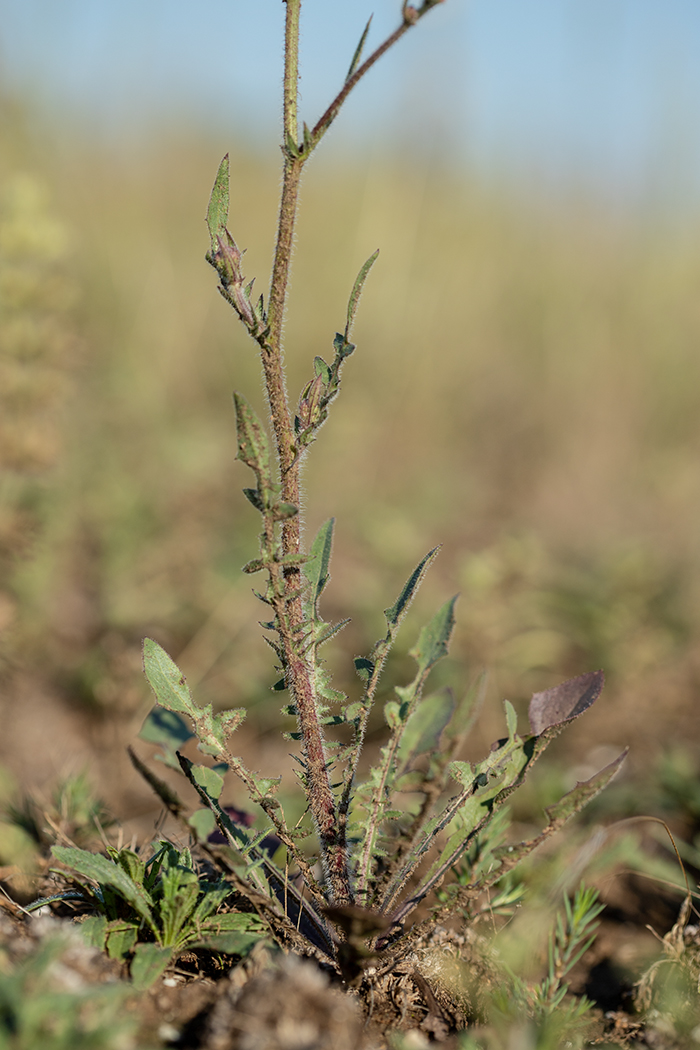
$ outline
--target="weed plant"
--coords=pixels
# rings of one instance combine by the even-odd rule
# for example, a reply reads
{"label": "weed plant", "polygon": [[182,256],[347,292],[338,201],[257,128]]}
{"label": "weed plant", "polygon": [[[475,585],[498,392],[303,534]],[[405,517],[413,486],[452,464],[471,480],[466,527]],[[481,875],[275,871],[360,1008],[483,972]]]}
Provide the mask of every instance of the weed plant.
{"label": "weed plant", "polygon": [[[241,955],[264,934],[288,949],[319,958],[349,985],[368,987],[416,949],[439,923],[472,918],[490,894],[494,910],[513,908],[516,898],[507,874],[595,796],[618,771],[625,754],[547,808],[545,827],[526,841],[509,842],[508,801],[551,741],[597,700],[603,685],[603,672],[594,671],[532,696],[527,733],[519,733],[515,708],[506,701],[504,732],[483,760],[473,763],[458,758],[484,698],[479,681],[458,701],[451,692],[426,693],[430,672],[447,653],[455,622],[455,596],[448,599],[421,630],[411,650],[415,675],[382,704],[387,740],[362,776],[360,760],[386,661],[411,604],[439,549],[427,552],[384,612],[386,631],[367,654],[353,659],[360,687],[353,698],[333,688],[321,652],[348,622],[327,623],[320,604],[330,573],[334,520],[324,523],[307,549],[302,543],[300,469],[328,417],[355,346],[351,339],[361,293],[379,254],[371,254],[352,283],[347,309],[325,357],[314,356],[298,399],[289,401],[284,365],[282,336],[302,172],[351,92],[377,61],[442,0],[424,0],[417,8],[404,1],[398,28],[363,60],[371,24],[366,25],[340,91],[313,126],[300,125],[298,113],[298,47],[301,0],[286,0],[283,100],[283,178],[272,274],[267,295],[257,295],[243,270],[244,255],[228,228],[230,206],[245,207],[230,184],[229,157],[221,161],[208,206],[209,262],[218,275],[219,291],[259,351],[270,420],[267,428],[242,393],[234,393],[238,457],[253,476],[243,493],[261,519],[259,550],[242,570],[263,580],[256,594],[264,608],[263,631],[275,657],[284,718],[296,720],[287,737],[298,744],[297,773],[308,819],[292,825],[278,799],[280,777],[254,771],[236,751],[233,735],[246,716],[243,708],[218,711],[195,702],[183,673],[160,645],[147,638],[143,648],[145,672],[158,702],[142,735],[160,744],[164,762],[183,773],[202,805],[194,812],[132,751],[132,761],[174,816],[184,823],[214,875],[202,877],[189,851],[162,842],[147,861],[131,850],[111,850],[107,859],[74,847],[54,847],[55,858],[76,875],[75,896],[99,914],[91,922],[91,937],[116,957],[132,957],[132,977],[144,985],[184,948],[209,945]],[[535,990],[514,982],[520,1004],[538,1018],[561,1006],[566,972],[584,948],[599,906],[584,890],[569,904],[552,940],[548,978]],[[263,823],[223,804],[224,784],[231,775],[239,780]],[[191,762],[181,748],[193,736],[208,762]],[[417,921],[431,904],[430,918]]]}

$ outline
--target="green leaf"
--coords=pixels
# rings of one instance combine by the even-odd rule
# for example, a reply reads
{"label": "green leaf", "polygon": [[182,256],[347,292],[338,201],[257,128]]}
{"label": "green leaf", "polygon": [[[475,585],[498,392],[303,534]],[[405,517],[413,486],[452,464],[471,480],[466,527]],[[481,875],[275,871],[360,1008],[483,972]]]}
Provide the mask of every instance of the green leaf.
{"label": "green leaf", "polygon": [[374,662],[364,657],[356,657],[354,660],[355,669],[358,675],[363,681],[368,682],[370,679],[374,670],[375,666]]}
{"label": "green leaf", "polygon": [[206,766],[200,765],[193,765],[191,770],[193,778],[197,784],[205,789],[209,795],[216,799],[219,799],[224,786],[224,777],[216,770]]}
{"label": "green leaf", "polygon": [[372,21],[373,15],[370,16],[352,58],[351,63],[346,76],[346,82],[352,78],[359,64]]}
{"label": "green leaf", "polygon": [[371,269],[379,254],[378,248],[366,261],[361,268],[354,283],[349,300],[347,312],[347,321],[345,331],[345,341],[348,341],[364,284]]}
{"label": "green leaf", "polygon": [[169,711],[191,715],[195,706],[184,676],[173,661],[157,642],[147,638],[143,644],[144,669],[147,678],[160,704]]}
{"label": "green leaf", "polygon": [[303,569],[304,574],[310,585],[310,605],[314,616],[318,615],[318,603],[321,594],[329,579],[329,569],[332,547],[335,519],[331,518],[321,526],[312,543],[307,560]]}
{"label": "green leaf", "polygon": [[110,959],[123,960],[128,956],[136,943],[138,936],[138,925],[121,920],[117,920],[107,924],[104,933],[105,942],[104,947]]}
{"label": "green leaf", "polygon": [[392,700],[386,702],[384,709],[384,714],[387,724],[390,728],[394,729],[400,725],[402,720],[401,713],[402,705]]}
{"label": "green leaf", "polygon": [[287,133],[285,137],[285,150],[290,159],[299,159],[301,152],[297,143],[291,134]]}
{"label": "green leaf", "polygon": [[299,512],[299,508],[294,504],[282,501],[278,501],[273,508],[274,516],[276,521],[284,521],[296,516]]}
{"label": "green leaf", "polygon": [[429,567],[441,549],[438,545],[427,554],[414,571],[404,587],[394,605],[384,611],[390,633],[395,634],[404,618],[415,595],[426,574]]}
{"label": "green leaf", "polygon": [[314,359],[314,373],[317,377],[321,377],[326,385],[331,381],[331,369],[323,358],[317,355]]}
{"label": "green leaf", "polygon": [[81,935],[89,946],[104,950],[106,938],[106,934],[108,922],[105,916],[89,916],[80,923],[79,928]]}
{"label": "green leaf", "polygon": [[508,732],[511,739],[514,737],[517,731],[517,714],[512,704],[506,699],[504,703]]}
{"label": "green leaf", "polygon": [[194,723],[199,749],[208,754],[225,757],[228,738],[245,717],[245,711],[241,709],[225,711],[215,715],[210,704],[200,708],[193,700],[184,676],[166,652],[153,639],[145,639],[143,648],[145,673],[159,704],[168,710],[188,715]]}
{"label": "green leaf", "polygon": [[137,853],[129,849],[125,848],[118,851],[115,850],[112,858],[126,873],[133,881],[139,885],[143,885],[146,871],[146,866]]}
{"label": "green leaf", "polygon": [[208,934],[198,941],[192,944],[191,947],[201,947],[231,955],[245,957],[259,941],[265,939],[267,932],[248,932],[232,930]]}
{"label": "green leaf", "polygon": [[443,731],[450,721],[456,706],[455,698],[450,691],[446,690],[425,698],[408,719],[398,751],[398,758],[404,772],[409,768],[418,756],[436,750],[439,746],[440,738]]}
{"label": "green leaf", "polygon": [[545,809],[550,823],[562,824],[579,811],[608,784],[617,773],[625,760],[629,749],[626,748],[616,759],[585,782],[577,782],[576,786],[557,802]]}
{"label": "green leaf", "polygon": [[242,490],[247,500],[262,514],[265,510],[265,504],[257,488],[251,488],[247,487]]}
{"label": "green leaf", "polygon": [[417,644],[408,652],[418,663],[421,674],[425,673],[447,654],[449,641],[454,627],[454,607],[458,596],[454,596],[441,607],[428,625],[421,630]]}
{"label": "green leaf", "polygon": [[213,813],[210,809],[199,809],[188,818],[188,823],[195,833],[196,838],[198,842],[206,842],[207,838],[217,829],[216,820]]}
{"label": "green leaf", "polygon": [[251,468],[258,478],[258,490],[261,501],[267,506],[266,495],[270,492],[272,484],[269,447],[266,433],[254,411],[244,396],[236,392],[233,396],[235,405],[238,448],[237,458]]}
{"label": "green leaf", "polygon": [[211,243],[212,252],[216,252],[218,245],[218,237],[224,238],[228,219],[229,205],[229,154],[227,153],[221,161],[211,195],[207,213],[207,222]]}
{"label": "green leaf", "polygon": [[160,902],[159,913],[161,928],[159,940],[163,946],[183,948],[197,932],[193,927],[187,928],[201,892],[197,874],[188,868],[180,865],[172,865],[161,872],[161,882],[162,898]]}
{"label": "green leaf", "polygon": [[136,947],[130,968],[131,978],[135,989],[142,991],[150,988],[166,970],[172,957],[173,953],[171,948],[152,943],[141,943]]}
{"label": "green leaf", "polygon": [[256,788],[264,798],[271,799],[275,795],[279,787],[283,775],[276,777],[265,777],[253,774],[252,778]]}
{"label": "green leaf", "polygon": [[73,847],[53,846],[52,851],[55,858],[61,863],[96,883],[101,887],[109,887],[116,891],[145,920],[152,931],[157,932],[152,913],[153,901],[149,894],[129,877],[123,869],[105,857],[88,851]]}

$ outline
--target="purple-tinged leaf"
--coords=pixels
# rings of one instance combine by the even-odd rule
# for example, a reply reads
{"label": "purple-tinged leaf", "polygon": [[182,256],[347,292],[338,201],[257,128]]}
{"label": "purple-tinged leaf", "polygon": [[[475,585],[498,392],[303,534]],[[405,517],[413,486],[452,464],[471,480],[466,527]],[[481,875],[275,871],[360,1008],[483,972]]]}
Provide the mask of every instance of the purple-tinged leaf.
{"label": "purple-tinged leaf", "polygon": [[596,701],[602,690],[604,683],[604,675],[601,670],[584,674],[568,680],[550,689],[534,694],[529,705],[529,719],[532,733],[539,736],[548,728],[561,725],[577,717],[588,709]]}

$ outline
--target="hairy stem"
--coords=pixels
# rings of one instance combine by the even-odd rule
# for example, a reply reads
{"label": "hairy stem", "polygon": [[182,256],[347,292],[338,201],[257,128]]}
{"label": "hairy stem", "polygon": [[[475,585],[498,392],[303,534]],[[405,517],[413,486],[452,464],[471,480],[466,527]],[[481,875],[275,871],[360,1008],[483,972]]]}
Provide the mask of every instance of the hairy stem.
{"label": "hairy stem", "polygon": [[[300,146],[298,125],[299,25],[302,0],[286,0],[283,96],[283,141],[284,169],[276,243],[268,302],[267,331],[258,338],[278,458],[282,500],[299,508],[299,457],[285,383],[283,364],[282,332],[290,272],[301,175],[304,163],[337,115],[349,93],[375,63],[437,0],[425,0],[418,10],[404,2],[402,24],[370,56],[350,78],[317,123],[309,137],[305,129],[304,143]],[[345,837],[346,798],[340,820],[330,781],[325,744],[314,686],[313,653],[303,649],[305,629],[302,597],[303,583],[299,564],[284,564],[282,596],[278,591],[275,606],[286,680],[296,708],[306,767],[306,783],[310,809],[319,835],[323,862],[333,902],[341,904],[350,901],[347,847]],[[300,522],[298,514],[285,520],[282,529],[282,555],[288,559],[300,553]]]}
{"label": "hairy stem", "polygon": [[[299,466],[283,372],[282,329],[286,301],[303,158],[295,156],[289,145],[297,142],[298,53],[301,0],[286,0],[285,57],[283,98],[284,154],[285,158],[277,237],[271,281],[268,316],[269,331],[261,348],[266,387],[277,448],[283,501],[299,507]],[[335,800],[331,788],[310,663],[301,650],[303,628],[302,583],[300,567],[288,564],[284,570],[284,608],[277,608],[277,618],[284,655],[286,680],[296,707],[305,760],[309,803],[319,836],[324,866],[333,900],[345,904],[349,899],[346,851],[338,843]],[[297,555],[300,549],[300,527],[299,514],[285,521],[282,531],[282,555]]]}

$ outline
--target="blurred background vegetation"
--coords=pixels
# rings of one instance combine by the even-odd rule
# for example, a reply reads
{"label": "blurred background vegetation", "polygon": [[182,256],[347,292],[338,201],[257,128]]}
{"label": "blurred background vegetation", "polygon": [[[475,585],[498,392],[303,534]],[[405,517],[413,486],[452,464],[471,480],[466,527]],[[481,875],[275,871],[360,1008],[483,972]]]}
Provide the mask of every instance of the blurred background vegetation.
{"label": "blurred background vegetation", "polygon": [[[700,217],[647,208],[620,208],[582,189],[553,195],[471,175],[454,164],[398,146],[355,157],[332,153],[313,162],[305,183],[287,331],[288,390],[295,401],[316,354],[327,355],[358,266],[378,246],[382,251],[364,295],[342,390],[304,472],[308,534],[331,514],[339,519],[327,616],[353,616],[331,656],[337,684],[355,690],[351,656],[365,652],[382,631],[382,612],[427,548],[445,544],[396,651],[394,680],[411,667],[408,652],[418,626],[451,592],[461,591],[456,642],[435,678],[461,693],[483,667],[489,671],[488,701],[475,753],[501,733],[501,697],[518,702],[568,676],[603,666],[609,683],[601,703],[557,745],[572,777],[590,774],[610,749],[632,744],[630,776],[649,777],[664,752],[699,743],[700,533]],[[131,145],[101,144],[7,96],[0,121],[0,607],[3,734],[0,761],[18,780],[39,787],[86,765],[122,818],[149,807],[122,753],[151,706],[139,659],[141,638],[152,634],[177,659],[202,702],[250,708],[247,745],[259,748],[261,769],[287,752],[277,735],[279,700],[268,691],[276,677],[256,622],[262,613],[239,566],[256,553],[256,514],[239,493],[248,480],[236,458],[232,389],[242,390],[264,414],[257,359],[206,266],[205,206],[221,155],[230,146],[233,196],[230,227],[263,291],[269,271],[278,189],[278,166],[253,148],[185,125]]]}

